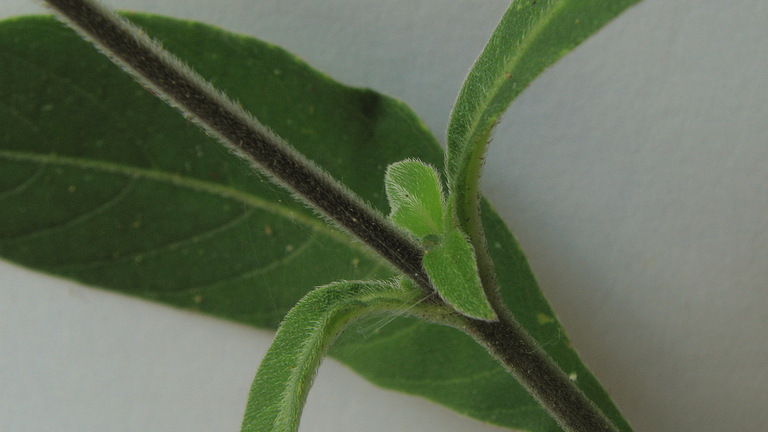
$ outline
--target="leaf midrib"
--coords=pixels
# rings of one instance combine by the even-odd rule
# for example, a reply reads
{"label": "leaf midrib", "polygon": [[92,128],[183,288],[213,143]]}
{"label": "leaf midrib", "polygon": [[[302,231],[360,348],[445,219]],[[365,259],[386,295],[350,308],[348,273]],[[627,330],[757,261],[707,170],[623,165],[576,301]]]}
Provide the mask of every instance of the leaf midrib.
{"label": "leaf midrib", "polygon": [[[559,1],[554,4],[542,17],[537,23],[528,33],[526,37],[522,38],[518,49],[515,54],[506,61],[501,69],[510,73],[514,70],[522,57],[528,52],[529,48],[548,24],[563,8],[566,1]],[[485,129],[480,129],[478,125],[500,90],[509,80],[505,73],[500,74],[491,86],[491,91],[486,92],[489,97],[484,98],[479,106],[480,109],[476,110],[476,114],[471,117],[470,125],[467,143],[470,144],[466,147],[470,150],[478,134],[484,133]],[[463,158],[470,152],[464,151],[461,158]]]}
{"label": "leaf midrib", "polygon": [[367,252],[362,245],[355,242],[350,242],[346,235],[317,219],[272,202],[230,187],[182,175],[107,162],[52,154],[46,154],[9,150],[0,150],[0,158],[52,165],[67,166],[87,170],[125,175],[129,177],[149,179],[154,181],[235,200],[254,208],[267,211],[295,222],[303,224],[313,231],[319,232],[347,244],[351,248],[355,248]]}

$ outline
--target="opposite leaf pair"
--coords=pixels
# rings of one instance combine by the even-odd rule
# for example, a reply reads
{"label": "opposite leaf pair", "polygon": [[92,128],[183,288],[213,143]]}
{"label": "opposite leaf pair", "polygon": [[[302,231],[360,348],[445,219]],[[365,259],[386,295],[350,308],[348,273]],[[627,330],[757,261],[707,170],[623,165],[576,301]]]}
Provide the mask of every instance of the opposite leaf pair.
{"label": "opposite leaf pair", "polygon": [[425,251],[423,262],[424,267],[435,288],[445,302],[461,313],[474,318],[486,320],[496,320],[497,316],[487,299],[481,283],[475,258],[475,254],[471,244],[453,222],[452,199],[445,200],[438,173],[433,167],[417,160],[409,159],[389,165],[385,177],[386,194],[391,208],[390,218],[397,225],[407,230],[419,239]]}

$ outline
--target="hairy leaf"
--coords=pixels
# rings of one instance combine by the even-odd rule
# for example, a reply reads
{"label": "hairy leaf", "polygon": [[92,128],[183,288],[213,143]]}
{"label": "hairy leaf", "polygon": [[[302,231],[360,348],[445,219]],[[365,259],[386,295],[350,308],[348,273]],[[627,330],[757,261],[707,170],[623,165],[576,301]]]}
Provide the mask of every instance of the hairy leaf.
{"label": "hairy leaf", "polygon": [[[327,227],[305,208],[262,178],[132,81],[77,36],[48,16],[4,21],[0,26],[0,185],[0,256],[23,265],[95,286],[195,310],[260,327],[275,328],[287,311],[311,288],[339,280],[383,279],[392,276],[391,270],[340,233]],[[133,18],[201,73],[238,100],[257,117],[383,212],[388,212],[384,190],[384,169],[390,164],[412,157],[435,165],[444,158],[438,143],[405,105],[371,91],[345,87],[316,72],[295,57],[271,45],[190,22],[137,15]],[[475,418],[518,429],[539,432],[560,430],[547,414],[480,346],[459,331],[402,317],[383,327],[364,321],[349,328],[330,352],[371,381],[386,387],[421,395]],[[542,295],[515,240],[493,210],[484,203],[483,217],[502,295],[516,317],[622,430],[630,430],[599,384],[579,360]]]}
{"label": "hairy leaf", "polygon": [[475,256],[471,246],[462,233],[457,230],[450,230],[443,237],[440,243],[423,257],[424,266],[437,291],[443,299],[461,313],[471,317],[487,320],[495,320],[497,317],[487,299],[480,280],[475,262]]}
{"label": "hairy leaf", "polygon": [[408,230],[420,238],[433,234],[439,234],[443,228],[443,199],[439,176],[434,168],[417,160],[405,160],[393,164],[388,167],[385,176],[385,190],[391,209],[390,218],[399,226]]}
{"label": "hairy leaf", "polygon": [[389,281],[343,281],[317,288],[304,297],[286,316],[278,330],[273,343],[261,363],[251,388],[242,427],[242,432],[288,432],[297,430],[302,410],[317,369],[331,344],[350,322],[362,316],[388,311],[396,313],[409,308],[418,302],[416,290],[408,290],[397,282]]}
{"label": "hairy leaf", "polygon": [[475,212],[477,185],[483,157],[494,126],[512,101],[543,71],[638,0],[521,0],[513,1],[492,35],[490,40],[472,68],[454,106],[448,130],[448,151],[446,157],[446,166],[449,189],[456,197],[459,220],[465,219],[466,213]]}

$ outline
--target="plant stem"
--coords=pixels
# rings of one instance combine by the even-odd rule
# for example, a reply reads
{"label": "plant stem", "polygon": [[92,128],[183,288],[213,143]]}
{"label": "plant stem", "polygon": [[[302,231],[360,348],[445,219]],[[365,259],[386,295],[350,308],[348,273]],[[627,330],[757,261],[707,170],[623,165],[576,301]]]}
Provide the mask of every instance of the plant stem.
{"label": "plant stem", "polygon": [[[61,14],[70,25],[153,93],[179,110],[242,157],[250,161],[279,185],[291,191],[300,199],[323,214],[331,221],[362,241],[417,283],[426,294],[434,295],[435,291],[423,268],[421,247],[387,221],[384,217],[258,122],[238,105],[229,99],[128,21],[90,0],[45,0],[49,5]],[[460,326],[488,349],[557,420],[566,430],[582,432],[618,431],[611,423],[565,375],[501,304],[495,285],[495,272],[486,248],[479,214],[466,211],[472,207],[464,205],[465,213],[472,218],[470,236],[477,252],[482,282],[501,321],[490,322],[461,317]],[[476,181],[469,191],[469,199],[477,199]]]}
{"label": "plant stem", "polygon": [[491,322],[467,318],[463,330],[471,335],[493,355],[528,391],[548,411],[564,430],[576,432],[618,432],[619,430],[558,366],[528,333],[507,313],[497,312],[500,321]]}
{"label": "plant stem", "polygon": [[511,313],[504,305],[497,286],[494,265],[487,248],[479,210],[480,198],[477,194],[475,200],[476,209],[467,220],[470,239],[474,246],[481,282],[489,300],[496,311],[499,320],[492,322],[469,319],[463,330],[472,336],[491,353],[552,416],[564,430],[576,432],[618,432],[618,429],[560,368],[543,349],[514,318]]}
{"label": "plant stem", "polygon": [[434,291],[421,263],[423,252],[420,246],[388,222],[385,218],[324,171],[295,150],[174,56],[166,51],[139,28],[117,14],[90,0],[47,0],[48,4],[62,15],[70,25],[153,93],[181,111],[228,147],[253,164],[279,185],[284,187],[339,226],[361,240],[402,272],[415,280],[426,295]]}

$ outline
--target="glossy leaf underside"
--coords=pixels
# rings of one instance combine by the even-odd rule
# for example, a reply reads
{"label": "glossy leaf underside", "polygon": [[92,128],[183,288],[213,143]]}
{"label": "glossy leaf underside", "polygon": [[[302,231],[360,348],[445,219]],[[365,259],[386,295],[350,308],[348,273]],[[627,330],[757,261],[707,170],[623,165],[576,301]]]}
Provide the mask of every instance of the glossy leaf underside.
{"label": "glossy leaf underside", "polygon": [[[28,267],[92,285],[257,326],[275,328],[287,311],[312,288],[338,280],[384,279],[394,274],[390,268],[278,189],[139,86],[69,30],[48,16],[7,20],[0,24],[0,241],[0,256]],[[369,90],[343,87],[277,47],[196,23],[142,15],[130,17],[280,135],[386,214],[383,180],[386,165],[413,157],[438,166],[444,157],[435,139],[404,104]],[[430,398],[468,416],[513,428],[532,431],[556,431],[560,428],[514,380],[476,343],[456,330],[401,317],[382,327],[366,321],[354,325],[338,341],[331,354],[376,384]],[[622,430],[630,430],[606,394],[578,358],[540,292],[519,247],[496,213],[484,202],[483,219],[502,294],[515,316]]]}

